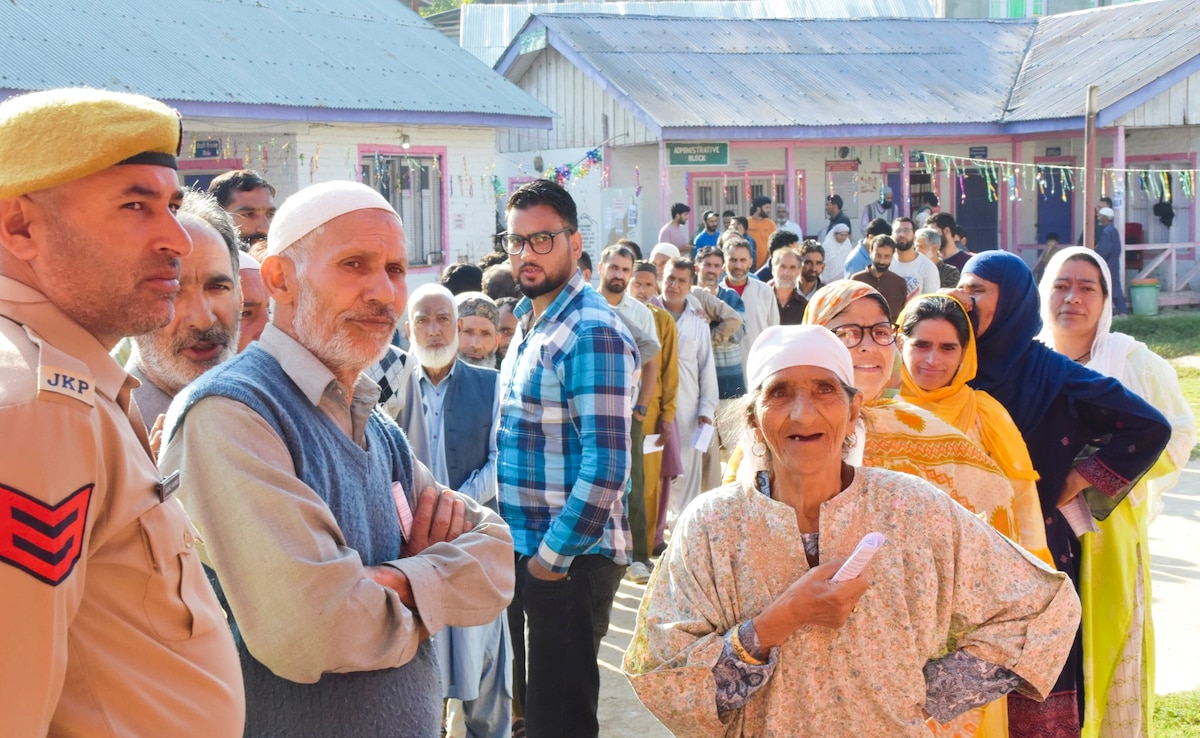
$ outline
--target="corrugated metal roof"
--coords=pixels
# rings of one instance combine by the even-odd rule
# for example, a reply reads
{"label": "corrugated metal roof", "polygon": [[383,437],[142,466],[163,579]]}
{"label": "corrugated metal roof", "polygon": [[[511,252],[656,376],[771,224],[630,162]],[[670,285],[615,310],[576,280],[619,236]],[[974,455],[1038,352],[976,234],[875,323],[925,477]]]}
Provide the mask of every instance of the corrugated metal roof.
{"label": "corrugated metal roof", "polygon": [[714,24],[711,19],[659,18],[553,14],[534,18],[548,29],[552,44],[591,66],[661,127],[754,128],[777,126],[810,126],[887,125],[911,123],[990,123],[1000,120],[1035,27],[1034,21],[895,19],[849,20],[731,20]]}
{"label": "corrugated metal roof", "polygon": [[1101,110],[1124,99],[1150,83],[1200,55],[1200,5],[1193,0],[1162,0],[1048,17],[1040,21],[1024,67],[1015,85],[1006,120],[1022,121],[1084,116],[1085,90],[1088,84],[1098,84]]}
{"label": "corrugated metal roof", "polygon": [[[455,10],[440,14],[435,24],[445,32],[458,28],[460,45],[491,66],[495,63],[531,15],[560,14],[593,14],[638,15],[665,17],[766,19],[801,18],[935,17],[935,0],[680,0],[673,2],[588,2],[493,4],[468,3]],[[453,21],[456,15],[460,20],[457,26]]]}
{"label": "corrugated metal roof", "polygon": [[359,0],[335,5],[324,0],[125,0],[37,2],[11,0],[0,4],[0,88],[31,90],[77,85],[132,91],[167,100],[359,110],[409,111],[551,118],[551,111],[470,55],[396,0]]}

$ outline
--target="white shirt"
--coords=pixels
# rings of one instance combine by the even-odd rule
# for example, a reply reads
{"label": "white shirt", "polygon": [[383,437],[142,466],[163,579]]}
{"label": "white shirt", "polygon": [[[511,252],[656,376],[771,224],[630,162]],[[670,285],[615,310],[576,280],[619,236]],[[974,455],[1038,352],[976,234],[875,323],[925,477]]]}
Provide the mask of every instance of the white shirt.
{"label": "white shirt", "polygon": [[906,263],[901,261],[898,256],[894,257],[889,270],[904,278],[907,284],[907,299],[911,299],[915,296],[921,294],[936,293],[940,288],[940,279],[936,265],[922,254],[918,253],[916,259]]}
{"label": "white shirt", "polygon": [[[741,361],[743,372],[745,372],[749,351],[757,337],[768,327],[779,324],[779,310],[773,287],[750,276],[741,297],[745,306],[744,320],[745,334],[742,344],[744,348]],[[733,289],[725,277],[722,281],[723,286]]]}

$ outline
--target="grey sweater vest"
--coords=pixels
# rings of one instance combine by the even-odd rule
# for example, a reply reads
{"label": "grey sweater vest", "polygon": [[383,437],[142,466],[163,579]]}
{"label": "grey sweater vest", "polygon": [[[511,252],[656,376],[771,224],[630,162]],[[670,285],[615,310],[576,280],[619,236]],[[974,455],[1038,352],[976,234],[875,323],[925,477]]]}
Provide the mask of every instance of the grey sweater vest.
{"label": "grey sweater vest", "polygon": [[[412,456],[400,428],[376,408],[367,425],[367,450],[360,448],[302,394],[273,357],[253,344],[244,353],[206,374],[186,390],[188,398],[164,436],[172,437],[193,405],[206,396],[222,396],[243,403],[261,415],[281,437],[294,460],[296,475],[326,502],[342,530],[348,546],[358,552],[364,565],[376,565],[400,557],[401,535],[390,483],[397,480],[412,494]],[[278,677],[249,653],[216,576],[208,574],[227,613],[240,656],[245,684],[247,709],[246,736],[331,736],[428,738],[437,735],[442,712],[442,683],[430,641],[422,643],[414,659],[400,667],[366,672],[324,674],[316,684],[298,684]]]}

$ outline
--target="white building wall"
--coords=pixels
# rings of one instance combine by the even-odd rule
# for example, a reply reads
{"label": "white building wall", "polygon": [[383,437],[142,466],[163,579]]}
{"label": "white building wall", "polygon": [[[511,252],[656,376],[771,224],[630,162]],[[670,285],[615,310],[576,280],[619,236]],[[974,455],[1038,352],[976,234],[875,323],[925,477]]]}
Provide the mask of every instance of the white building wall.
{"label": "white building wall", "polygon": [[[445,148],[442,174],[444,181],[443,264],[412,267],[410,287],[436,278],[446,262],[462,261],[476,262],[492,248],[497,197],[491,176],[497,172],[494,128],[482,127],[285,123],[240,119],[185,119],[185,160],[194,139],[219,138],[225,145],[227,158],[241,159],[240,164],[259,171],[279,189],[278,203],[308,184],[336,180],[361,180],[360,147],[399,148],[402,135],[408,135],[413,154],[437,148]],[[265,171],[261,166],[263,148],[267,155]]]}
{"label": "white building wall", "polygon": [[1200,123],[1200,74],[1193,74],[1186,79],[1119,119],[1115,124],[1130,127],[1154,127],[1194,125]]}
{"label": "white building wall", "polygon": [[544,49],[515,83],[560,116],[551,130],[531,129],[503,129],[498,137],[498,151],[503,152],[519,152],[583,147],[587,149],[598,147],[609,141],[621,146],[652,142],[656,139],[637,118],[576,67],[568,62],[553,48]]}

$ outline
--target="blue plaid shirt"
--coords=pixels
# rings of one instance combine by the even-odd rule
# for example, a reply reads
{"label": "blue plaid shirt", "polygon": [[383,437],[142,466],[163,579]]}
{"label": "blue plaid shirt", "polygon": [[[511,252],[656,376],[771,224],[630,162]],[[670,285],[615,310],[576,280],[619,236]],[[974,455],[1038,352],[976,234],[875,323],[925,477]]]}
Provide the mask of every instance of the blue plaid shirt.
{"label": "blue plaid shirt", "polygon": [[542,565],[555,572],[566,572],[577,555],[601,554],[622,565],[630,562],[631,536],[625,513],[624,496],[630,469],[630,430],[639,359],[632,337],[602,296],[584,282],[577,271],[535,324],[530,300],[524,297],[513,311],[519,325],[501,368],[501,418],[497,436],[500,513],[509,524],[517,553],[536,557]]}
{"label": "blue plaid shirt", "polygon": [[[718,387],[718,395],[720,399],[738,398],[746,394],[745,379],[742,364],[743,349],[748,351],[750,347],[741,345],[745,334],[744,323],[729,341],[713,344],[713,355]],[[742,298],[733,290],[723,285],[717,285],[717,297],[734,309],[745,319],[745,307]]]}

